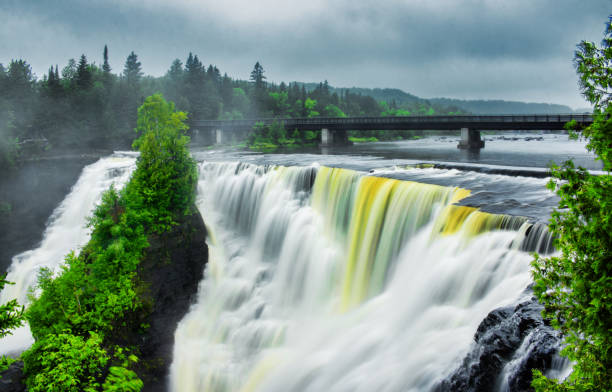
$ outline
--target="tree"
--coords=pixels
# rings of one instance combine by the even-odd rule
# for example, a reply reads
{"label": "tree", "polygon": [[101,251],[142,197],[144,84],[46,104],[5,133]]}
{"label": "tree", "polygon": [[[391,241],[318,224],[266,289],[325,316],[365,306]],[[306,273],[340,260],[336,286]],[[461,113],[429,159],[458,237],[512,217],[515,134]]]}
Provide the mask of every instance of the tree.
{"label": "tree", "polygon": [[287,92],[280,91],[282,92],[270,92],[269,95],[271,103],[271,108],[274,116],[285,116],[289,110],[290,106],[288,103],[288,96]]}
{"label": "tree", "polygon": [[183,80],[182,79],[184,71],[183,70],[183,65],[181,61],[177,58],[172,63],[169,70],[168,69],[166,76],[174,83],[178,83]]}
{"label": "tree", "polygon": [[[588,140],[587,148],[595,153],[602,162],[605,175],[593,175],[581,167],[576,168],[571,160],[558,167],[553,167],[551,180],[547,186],[561,198],[558,209],[554,211],[549,227],[556,240],[556,246],[562,252],[559,257],[542,258],[536,257],[533,263],[534,291],[539,300],[545,305],[544,316],[552,320],[552,325],[564,334],[566,346],[561,352],[575,363],[572,374],[561,384],[545,378],[540,372],[534,371],[535,378],[532,385],[538,390],[555,391],[612,391],[612,276],[612,184],[610,152],[612,148],[612,108],[611,99],[612,67],[612,17],[609,18],[601,48],[590,42],[581,41],[575,54],[575,65],[579,76],[583,95],[594,105],[594,123],[582,131],[582,136]],[[571,128],[576,124],[567,124]]]}
{"label": "tree", "polygon": [[125,63],[124,68],[123,75],[126,79],[129,85],[137,85],[143,75],[141,68],[141,64],[138,60],[137,55],[132,51],[128,56]]}
{"label": "tree", "polygon": [[68,64],[62,69],[62,79],[64,82],[64,88],[69,89],[73,87],[73,84],[76,78],[77,72],[77,68],[76,61],[72,58],[68,60]]}
{"label": "tree", "polygon": [[320,113],[317,111],[315,109],[317,105],[317,101],[309,98],[308,97],[304,103],[304,108],[306,117],[318,117]]}
{"label": "tree", "polygon": [[108,50],[107,45],[104,46],[103,57],[103,63],[102,70],[106,73],[110,73],[111,69],[111,68],[108,61]]}
{"label": "tree", "polygon": [[138,190],[145,203],[152,211],[153,221],[157,231],[162,231],[168,228],[173,222],[174,215],[186,212],[194,200],[197,175],[195,164],[189,153],[188,147],[189,139],[184,132],[189,127],[184,123],[187,117],[185,112],[176,112],[173,102],[166,102],[161,94],[156,94],[147,98],[138,110],[138,117],[137,130],[142,135],[132,145],[140,151],[138,162],[138,169],[134,172],[130,186]]}
{"label": "tree", "polygon": [[263,89],[265,86],[265,81],[266,77],[264,75],[264,70],[261,64],[257,61],[250,75],[250,81],[254,83],[256,90]]}
{"label": "tree", "polygon": [[82,54],[79,61],[77,68],[76,77],[76,83],[80,90],[86,90],[90,88],[92,84],[92,74],[89,65],[88,66],[86,55]]}

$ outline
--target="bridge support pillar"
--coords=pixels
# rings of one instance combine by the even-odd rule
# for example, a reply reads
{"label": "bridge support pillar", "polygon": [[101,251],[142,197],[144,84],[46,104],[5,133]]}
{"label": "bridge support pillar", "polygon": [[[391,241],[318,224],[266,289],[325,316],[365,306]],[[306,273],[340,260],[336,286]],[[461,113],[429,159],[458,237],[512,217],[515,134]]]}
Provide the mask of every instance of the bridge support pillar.
{"label": "bridge support pillar", "polygon": [[348,136],[348,132],[345,130],[330,130],[324,127],[321,131],[321,146],[340,145],[348,145],[349,143]]}
{"label": "bridge support pillar", "polygon": [[217,129],[213,132],[215,132],[215,144],[221,144],[225,143],[227,138],[225,132],[221,129]]}
{"label": "bridge support pillar", "polygon": [[324,146],[329,146],[333,144],[333,134],[329,129],[325,128],[324,127],[321,131],[321,145]]}
{"label": "bridge support pillar", "polygon": [[480,131],[476,130],[472,130],[467,128],[461,128],[461,138],[457,147],[461,149],[468,149],[472,150],[484,148],[485,142],[481,140]]}

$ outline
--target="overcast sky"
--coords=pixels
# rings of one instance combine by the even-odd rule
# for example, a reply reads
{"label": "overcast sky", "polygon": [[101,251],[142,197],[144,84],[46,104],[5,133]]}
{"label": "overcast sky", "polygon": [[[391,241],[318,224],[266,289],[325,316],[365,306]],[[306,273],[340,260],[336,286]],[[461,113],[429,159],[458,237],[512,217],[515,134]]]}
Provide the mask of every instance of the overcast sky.
{"label": "overcast sky", "polygon": [[23,58],[31,64],[35,73],[40,77],[53,63],[63,67],[69,58],[77,58],[83,53],[92,61],[101,64],[103,45],[108,44],[111,67],[119,73],[130,50],[137,53],[146,74],[163,75],[176,57],[184,62],[190,50],[206,64],[214,64],[231,76],[246,79],[256,61],[261,61],[269,80],[318,82],[327,79],[331,85],[341,87],[396,87],[421,97],[437,97],[499,99],[566,104],[575,108],[587,106],[579,93],[572,58],[576,44],[583,39],[600,42],[607,17],[612,11],[612,0],[302,0],[34,0],[0,0],[0,62],[6,64],[12,59]]}

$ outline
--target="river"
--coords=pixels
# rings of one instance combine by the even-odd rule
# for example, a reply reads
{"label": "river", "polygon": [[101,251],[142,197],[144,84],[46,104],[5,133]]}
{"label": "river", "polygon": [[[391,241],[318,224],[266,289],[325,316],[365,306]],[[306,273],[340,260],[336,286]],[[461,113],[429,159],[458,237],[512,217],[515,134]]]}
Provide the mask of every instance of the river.
{"label": "river", "polygon": [[[477,154],[456,149],[457,137],[435,136],[420,140],[361,144],[350,147],[261,154],[229,149],[193,149],[199,164],[198,205],[209,230],[210,260],[195,304],[177,328],[171,390],[176,391],[375,391],[436,390],[474,348],[474,335],[482,320],[494,309],[515,305],[530,297],[529,251],[551,252],[550,238],[537,222],[546,222],[558,199],[545,188],[547,164],[570,158],[593,171],[601,167],[585,149],[583,143],[558,134],[506,134],[485,137],[487,147]],[[19,282],[2,293],[2,301],[15,297],[23,301],[40,265],[58,269],[64,254],[87,241],[86,218],[102,190],[114,182],[119,187],[127,180],[135,162],[133,154],[116,153],[86,167],[74,187],[52,215],[39,246],[14,257],[7,279]],[[512,390],[512,379],[526,352],[527,337],[518,342],[521,347],[501,367],[490,389]],[[2,352],[19,351],[31,343],[26,327],[2,343]]]}

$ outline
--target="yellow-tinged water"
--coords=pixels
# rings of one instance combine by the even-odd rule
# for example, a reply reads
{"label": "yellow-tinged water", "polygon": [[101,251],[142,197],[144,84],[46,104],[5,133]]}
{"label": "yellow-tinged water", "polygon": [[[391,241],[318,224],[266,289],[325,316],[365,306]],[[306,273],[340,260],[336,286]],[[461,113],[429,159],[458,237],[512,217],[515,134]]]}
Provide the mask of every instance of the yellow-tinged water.
{"label": "yellow-tinged water", "polygon": [[460,232],[465,236],[472,236],[494,230],[500,230],[510,228],[517,229],[515,221],[522,223],[524,219],[517,217],[513,217],[504,215],[492,214],[480,211],[477,208],[464,206],[448,205],[442,212],[436,220],[435,228],[432,235],[440,234],[445,235],[451,235]]}
{"label": "yellow-tinged water", "polygon": [[[490,274],[498,259],[509,253],[501,250],[498,256],[487,249],[502,249],[489,238],[500,238],[503,249],[508,249],[508,233],[496,233],[491,237],[477,236],[490,230],[517,229],[515,218],[481,212],[477,208],[455,205],[470,194],[469,190],[378,177],[340,168],[268,168],[264,171],[251,169],[242,175],[229,163],[226,177],[216,174],[205,180],[211,193],[218,192],[214,207],[230,213],[237,210],[250,214],[247,227],[255,238],[245,253],[227,252],[231,260],[211,252],[218,261],[209,265],[209,280],[203,285],[201,305],[178,329],[173,376],[176,391],[210,390],[215,391],[301,390],[311,381],[309,369],[325,376],[317,379],[321,385],[334,384],[338,377],[363,365],[362,352],[353,352],[355,335],[377,348],[366,355],[387,356],[384,336],[396,335],[408,328],[421,328],[411,320],[421,315],[420,298],[442,306],[440,317],[430,313],[432,329],[439,324],[454,328],[457,318],[469,304],[484,304],[479,294],[500,284]],[[397,318],[394,303],[398,298],[409,303],[413,316]],[[509,268],[495,269],[496,275],[508,274],[508,282],[524,288],[524,283],[513,278],[514,263],[508,263]],[[278,254],[267,256],[263,248],[280,245]],[[289,362],[300,362],[303,358],[310,360],[308,367],[287,366]],[[331,361],[329,356],[347,353],[348,361]],[[380,318],[365,316],[372,311],[383,312],[387,317]],[[415,368],[401,374],[416,374],[423,368],[417,364]],[[335,339],[327,340],[330,328],[339,333]],[[179,370],[186,366],[194,368],[189,376]],[[406,347],[421,343],[411,341],[408,333]],[[356,363],[355,368],[343,369],[347,363]],[[326,372],[336,365],[338,373]],[[483,315],[492,307],[483,305]],[[378,295],[391,291],[396,295]],[[392,356],[394,344],[387,353]],[[449,319],[449,309],[455,312]],[[325,350],[331,344],[335,350]],[[470,273],[456,274],[467,269]],[[230,247],[234,238],[229,236]],[[430,274],[436,279],[426,279]]]}
{"label": "yellow-tinged water", "polygon": [[363,175],[357,172],[345,169],[321,167],[318,172],[312,192],[312,206],[321,213],[325,222],[325,231],[343,243],[346,256],[340,289],[340,310],[345,311],[359,304],[366,298],[378,294],[384,285],[391,260],[398,254],[402,243],[430,220],[435,210],[459,201],[470,194],[469,190]]}

